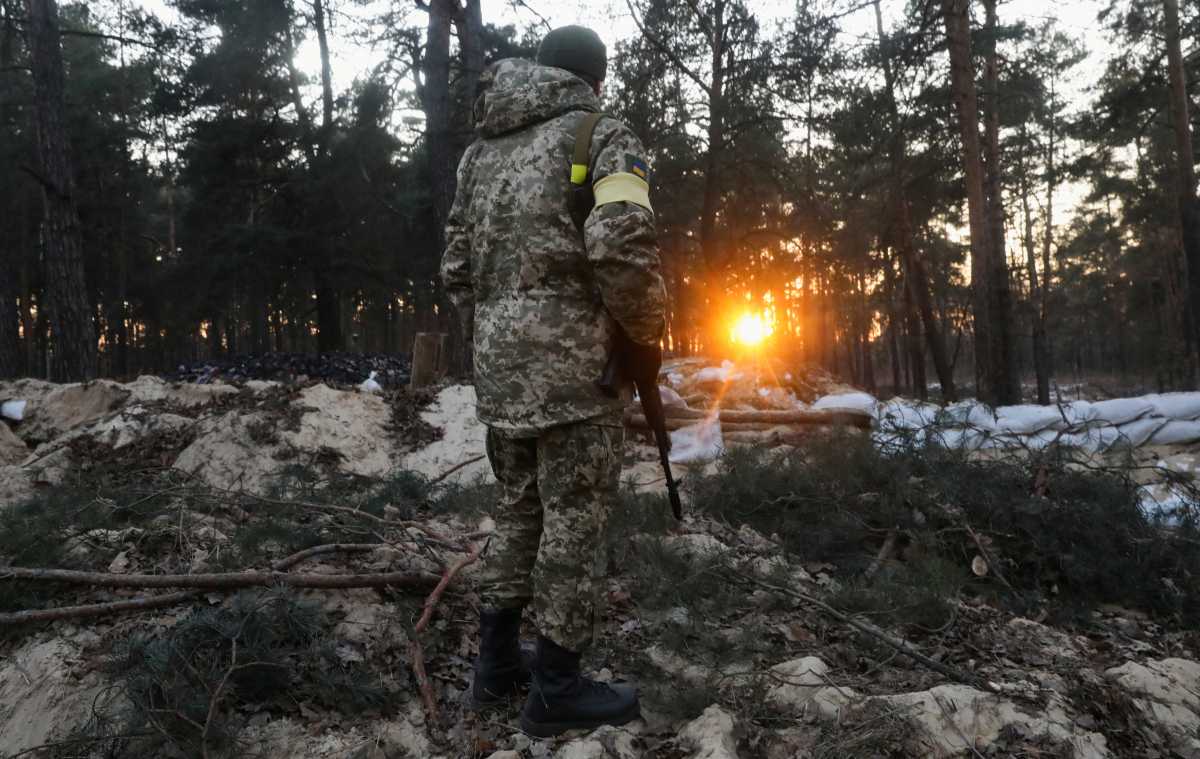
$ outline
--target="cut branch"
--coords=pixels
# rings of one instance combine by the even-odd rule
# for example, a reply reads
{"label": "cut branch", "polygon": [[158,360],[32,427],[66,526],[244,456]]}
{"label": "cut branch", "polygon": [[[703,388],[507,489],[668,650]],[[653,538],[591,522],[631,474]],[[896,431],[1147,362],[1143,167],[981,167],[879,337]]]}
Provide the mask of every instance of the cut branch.
{"label": "cut branch", "polygon": [[[169,607],[191,602],[201,595],[200,591],[190,590],[134,599],[40,610],[28,610],[0,614],[0,626],[55,621],[94,618],[130,611],[141,611]],[[283,571],[315,556],[333,553],[356,552],[368,552],[385,546],[381,544],[327,544],[303,550],[274,563],[271,568],[276,571]]]}
{"label": "cut branch", "polygon": [[436,575],[425,573],[401,572],[370,574],[292,574],[277,571],[178,575],[148,575],[136,574],[124,575],[56,569],[9,567],[0,570],[0,580],[24,580],[38,582],[56,582],[114,588],[191,588],[213,590],[221,590],[282,585],[299,588],[340,589],[345,588],[376,588],[391,587],[422,588],[436,585],[438,579]]}
{"label": "cut branch", "polygon": [[425,601],[422,615],[416,625],[409,646],[414,674],[418,683],[427,718],[427,727],[432,728],[437,724],[439,719],[436,699],[425,666],[421,636],[431,620],[436,606],[448,585],[462,569],[478,560],[490,541],[486,540],[473,548],[469,554],[447,569],[441,579]]}

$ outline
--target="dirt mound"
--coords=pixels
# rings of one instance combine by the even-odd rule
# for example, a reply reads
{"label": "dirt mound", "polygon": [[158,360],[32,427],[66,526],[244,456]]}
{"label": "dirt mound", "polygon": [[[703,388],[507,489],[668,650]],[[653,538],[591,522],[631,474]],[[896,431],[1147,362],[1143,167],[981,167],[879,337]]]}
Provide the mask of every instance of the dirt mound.
{"label": "dirt mound", "polygon": [[[491,757],[495,759],[736,759],[1046,755],[1093,759],[1200,751],[1200,639],[1182,623],[1194,614],[1193,592],[1171,573],[1192,560],[1188,531],[1162,562],[1145,562],[1148,587],[1091,574],[1087,556],[1049,541],[1055,529],[1106,554],[1098,569],[1130,566],[1121,539],[1150,555],[1168,528],[1140,529],[1135,484],[1047,459],[998,462],[953,457],[941,448],[882,453],[866,436],[832,435],[798,449],[728,451],[718,462],[686,472],[687,518],[679,525],[668,514],[653,448],[631,435],[625,475],[639,488],[622,492],[603,553],[608,570],[598,650],[584,662],[598,679],[633,681],[643,693],[643,719],[625,726],[537,742],[515,730],[516,709],[481,718],[462,708],[474,657],[478,564],[459,574],[423,632],[414,632],[429,586],[286,591],[276,588],[199,592],[166,608],[113,617],[4,628],[0,641],[0,756],[55,740],[93,738],[101,748],[231,756],[250,744],[264,757]],[[0,470],[0,490],[36,497],[0,517],[0,567],[72,568],[105,576],[227,574],[242,577],[296,556],[305,564],[278,570],[308,576],[402,572],[435,579],[487,536],[492,492],[472,387],[453,386],[419,400],[318,385],[186,386],[145,377],[128,385],[26,386],[37,448],[7,439],[12,464]],[[64,586],[0,580],[0,613],[151,598],[154,588],[99,589],[89,582]],[[413,667],[412,642],[420,641],[439,723],[426,720]],[[742,394],[752,408],[800,401],[796,387],[776,384]],[[1127,517],[1102,545],[1095,524],[1060,524],[1073,512],[1094,523],[1111,513]],[[895,653],[896,637],[939,666]],[[1178,477],[1191,479],[1178,455],[1167,462]],[[819,604],[869,625],[852,627]],[[148,742],[110,737],[144,730]],[[212,713],[211,735],[196,727]],[[125,702],[95,697],[131,693]]]}

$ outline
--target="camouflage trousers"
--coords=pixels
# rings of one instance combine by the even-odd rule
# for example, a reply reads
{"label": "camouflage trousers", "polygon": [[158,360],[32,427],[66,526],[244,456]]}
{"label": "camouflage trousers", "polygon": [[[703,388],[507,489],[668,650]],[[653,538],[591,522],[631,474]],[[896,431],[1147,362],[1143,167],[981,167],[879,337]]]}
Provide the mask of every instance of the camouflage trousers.
{"label": "camouflage trousers", "polygon": [[605,566],[604,534],[619,484],[623,430],[618,416],[546,429],[536,437],[514,437],[493,427],[487,431],[486,450],[501,492],[495,516],[496,528],[480,575],[483,604],[495,608],[522,607],[532,602],[539,633],[570,650],[582,651],[591,645]]}

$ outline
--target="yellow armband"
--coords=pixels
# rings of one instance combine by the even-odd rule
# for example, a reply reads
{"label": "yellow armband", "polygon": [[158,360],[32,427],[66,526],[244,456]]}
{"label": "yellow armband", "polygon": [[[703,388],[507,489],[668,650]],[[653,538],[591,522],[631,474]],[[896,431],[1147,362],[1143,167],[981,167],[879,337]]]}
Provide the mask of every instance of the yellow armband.
{"label": "yellow armband", "polygon": [[598,181],[594,184],[595,206],[599,207],[606,204],[625,201],[638,205],[652,211],[649,196],[649,185],[645,180],[631,173],[622,172],[609,175]]}

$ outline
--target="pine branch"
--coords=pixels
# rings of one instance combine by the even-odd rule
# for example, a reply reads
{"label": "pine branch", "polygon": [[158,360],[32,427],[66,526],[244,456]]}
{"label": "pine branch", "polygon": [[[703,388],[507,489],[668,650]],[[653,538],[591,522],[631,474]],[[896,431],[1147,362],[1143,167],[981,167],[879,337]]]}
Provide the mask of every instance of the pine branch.
{"label": "pine branch", "polygon": [[810,595],[784,587],[763,581],[751,576],[740,573],[735,573],[736,578],[765,589],[786,595],[811,606],[854,629],[876,639],[901,654],[924,666],[957,682],[972,685],[992,693],[1001,693],[1000,689],[992,683],[978,676],[935,660],[920,652],[908,641],[894,636],[871,624],[855,618]]}

